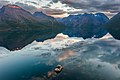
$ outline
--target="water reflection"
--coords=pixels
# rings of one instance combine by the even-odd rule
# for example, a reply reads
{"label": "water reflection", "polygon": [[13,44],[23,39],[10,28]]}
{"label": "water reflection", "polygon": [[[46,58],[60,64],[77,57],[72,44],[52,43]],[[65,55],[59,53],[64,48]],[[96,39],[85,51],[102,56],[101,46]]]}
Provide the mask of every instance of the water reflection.
{"label": "water reflection", "polygon": [[14,50],[19,50],[26,46],[27,45],[31,43],[35,40],[39,38],[39,40],[44,41],[46,39],[48,39],[56,36],[55,35],[53,32],[53,34],[49,33],[50,34],[39,32],[41,31],[16,31],[2,32],[4,31],[0,32],[0,46],[2,46],[8,49],[9,50],[13,51]]}
{"label": "water reflection", "polygon": [[[0,80],[120,80],[120,60],[119,58],[120,54],[119,52],[120,48],[120,44],[119,46],[120,41],[116,40],[112,38],[108,39],[90,39],[78,42],[74,42],[76,43],[70,45],[63,48],[60,48],[56,46],[56,48],[52,48],[52,44],[55,45],[55,42],[48,44],[43,44],[47,42],[40,43],[42,42],[36,42],[31,44],[27,46],[21,50],[17,51],[12,51],[7,57],[1,58],[0,59]],[[50,78],[51,79],[46,78],[47,75],[49,71],[52,71],[55,67],[57,64],[63,65],[63,71],[59,74],[54,77]],[[64,40],[68,40],[69,39],[65,39],[61,42],[64,43]],[[64,45],[67,44],[66,42]],[[49,48],[48,47],[49,44]]]}
{"label": "water reflection", "polygon": [[62,61],[67,59],[75,55],[76,53],[74,51],[70,50],[65,50],[62,54],[58,55],[58,61]]}

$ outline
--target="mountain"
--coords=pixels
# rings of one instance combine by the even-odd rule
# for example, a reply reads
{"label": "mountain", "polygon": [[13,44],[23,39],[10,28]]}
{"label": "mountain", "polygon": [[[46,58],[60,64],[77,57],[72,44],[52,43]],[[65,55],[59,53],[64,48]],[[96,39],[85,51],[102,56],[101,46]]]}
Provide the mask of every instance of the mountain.
{"label": "mountain", "polygon": [[7,31],[22,30],[29,30],[33,28],[29,26],[36,26],[36,24],[34,24],[35,22],[38,23],[39,21],[35,18],[32,16],[32,14],[26,11],[20,7],[16,5],[12,5],[8,4],[8,5],[3,6],[0,11],[1,11],[0,14],[0,30],[3,31]]}
{"label": "mountain", "polygon": [[[33,41],[39,38],[39,41],[43,41],[47,39],[49,39],[55,37],[58,33],[62,32],[65,28],[65,26],[63,24],[56,22],[53,20],[43,19],[45,20],[36,17],[34,16],[29,12],[21,8],[20,6],[8,4],[8,5],[3,6],[0,10],[0,36],[1,34],[0,39],[0,46],[1,46],[8,48],[6,49],[13,50],[17,48],[22,48]],[[15,33],[18,32],[18,34]],[[28,33],[30,34],[27,34]],[[31,34],[33,35],[30,35]],[[28,40],[29,39],[31,40]]]}
{"label": "mountain", "polygon": [[21,49],[27,45],[31,43],[36,39],[42,37],[40,38],[44,38],[44,36],[41,36],[40,32],[28,31],[12,31],[6,32],[8,31],[4,32],[6,31],[2,32],[0,32],[0,46],[4,47],[9,50],[12,51],[16,50]]}
{"label": "mountain", "polygon": [[[40,20],[44,21],[48,20],[47,21],[51,22],[51,25],[56,25],[61,24],[65,25],[63,23],[58,21],[53,17],[47,15],[42,12],[36,12],[32,15],[34,16]],[[39,38],[37,40],[38,42],[42,40],[43,39]],[[62,27],[62,26],[61,25],[61,27]],[[65,30],[65,29],[64,28],[64,30]]]}
{"label": "mountain", "polygon": [[0,13],[0,30],[2,31],[6,31],[11,30],[9,31],[18,30],[25,30],[23,31],[28,30],[40,30],[44,32],[50,32],[53,28],[55,31],[55,32],[59,33],[60,31],[64,29],[64,25],[60,24],[52,23],[53,22],[46,19],[46,20],[39,19],[35,17],[29,12],[16,5],[12,5],[8,4],[10,5],[6,5],[1,8]]}
{"label": "mountain", "polygon": [[116,39],[120,40],[120,12],[117,14],[108,21],[110,22],[107,22],[105,26],[109,33]]}
{"label": "mountain", "polygon": [[62,33],[69,35],[71,37],[83,37],[84,39],[93,37],[98,38],[99,38],[105,35],[107,32],[102,25],[104,25],[107,21],[108,23],[109,18],[104,14],[102,13],[90,14],[84,13],[86,14],[71,15],[67,17],[61,19],[57,19],[58,21],[63,23],[67,26],[68,26],[64,32]]}
{"label": "mountain", "polygon": [[45,19],[52,20],[56,19],[52,17],[47,15],[42,12],[36,12],[33,14],[36,18],[37,17],[44,20]]}

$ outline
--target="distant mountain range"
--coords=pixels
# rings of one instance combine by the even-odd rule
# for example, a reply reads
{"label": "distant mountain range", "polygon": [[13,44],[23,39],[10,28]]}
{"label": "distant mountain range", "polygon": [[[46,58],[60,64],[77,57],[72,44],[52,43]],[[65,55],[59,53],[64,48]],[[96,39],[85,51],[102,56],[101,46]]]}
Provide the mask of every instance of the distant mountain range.
{"label": "distant mountain range", "polygon": [[56,19],[41,12],[36,12],[33,14],[23,9],[19,6],[15,5],[11,5],[10,4],[3,6],[0,10],[0,46],[2,46],[10,50],[22,49],[24,47],[29,44],[34,40],[41,41],[55,37],[58,33],[62,33],[66,34],[71,37],[83,37],[84,39],[89,38],[96,37],[94,38],[99,38],[103,37],[108,31],[114,38],[119,39],[120,39],[120,13],[119,13],[109,20],[109,19],[106,15],[102,13],[90,14],[84,13],[86,14],[71,15],[67,17],[59,19]]}
{"label": "distant mountain range", "polygon": [[[49,21],[51,24],[48,25],[52,26],[56,25],[60,27],[64,27],[64,30],[60,32],[63,32],[65,30],[65,26],[63,25],[58,25],[60,24],[64,24],[60,22],[59,22],[54,18],[45,14],[42,12],[36,12],[32,15],[35,17],[41,20],[42,21],[47,22],[45,21]],[[45,40],[43,39],[39,38],[35,40],[39,41],[37,42]],[[50,31],[53,32],[58,30],[56,29],[52,30],[54,31]],[[46,22],[46,24],[47,24],[47,23]]]}
{"label": "distant mountain range", "polygon": [[67,26],[68,26],[63,33],[69,35],[71,37],[83,37],[84,39],[93,37],[98,38],[103,37],[107,32],[105,28],[103,26],[105,23],[109,21],[109,19],[106,15],[102,13],[90,14],[84,13],[86,14],[71,15],[67,17],[61,19],[57,19],[58,21],[63,23]]}
{"label": "distant mountain range", "polygon": [[0,10],[0,30],[3,31],[12,31],[21,30],[25,31],[30,30],[40,30],[42,34],[44,31],[45,33],[49,32],[50,33],[58,33],[62,31],[62,30],[66,28],[65,27],[64,25],[59,23],[56,21],[58,23],[56,23],[53,21],[52,20],[50,21],[47,19],[42,20],[44,19],[42,18],[38,18],[34,16],[29,12],[16,5],[9,5],[11,4],[3,6]]}
{"label": "distant mountain range", "polygon": [[10,50],[20,49],[27,45],[28,44],[29,44],[33,41],[39,38],[39,41],[44,41],[44,40],[52,38],[56,36],[56,35],[64,30],[65,30],[66,26],[61,23],[55,20],[56,19],[52,20],[53,19],[49,20],[44,18],[44,21],[43,18],[38,18],[33,15],[29,12],[16,5],[11,5],[10,4],[3,6],[0,10],[0,46],[3,46]]}
{"label": "distant mountain range", "polygon": [[114,16],[114,17],[109,20],[109,21],[105,26],[108,31],[115,39],[119,39],[120,41],[120,11],[119,13]]}
{"label": "distant mountain range", "polygon": [[55,18],[47,15],[42,12],[35,12],[33,15],[38,18],[45,20],[47,19],[48,20],[55,20]]}
{"label": "distant mountain range", "polygon": [[[38,18],[41,19],[45,20],[46,19],[50,21],[52,21],[56,23],[59,23],[60,22],[64,24],[65,26],[66,24],[66,27],[64,31],[61,33],[63,33],[71,37],[81,37],[85,39],[88,38],[92,38],[92,37],[96,38],[100,38],[104,36],[108,33],[110,33],[115,39],[119,39],[120,41],[120,13],[119,13],[109,20],[109,19],[106,15],[102,13],[90,14],[84,13],[86,14],[71,15],[67,17],[63,18],[56,19],[41,12],[35,12],[33,15]],[[37,41],[40,41],[38,38]]]}

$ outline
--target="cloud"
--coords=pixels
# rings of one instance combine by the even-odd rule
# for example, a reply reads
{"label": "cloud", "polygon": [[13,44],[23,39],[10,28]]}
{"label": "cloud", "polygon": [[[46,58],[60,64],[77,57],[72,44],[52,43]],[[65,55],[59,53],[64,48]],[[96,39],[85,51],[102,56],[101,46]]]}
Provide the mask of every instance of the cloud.
{"label": "cloud", "polygon": [[76,55],[77,54],[73,51],[71,50],[67,50],[69,51],[65,51],[62,55],[61,53],[58,57],[58,61],[62,61],[67,59],[71,57]]}
{"label": "cloud", "polygon": [[35,5],[39,5],[39,3],[32,1],[26,1],[24,2],[35,4]]}
{"label": "cloud", "polygon": [[[2,7],[4,5],[13,3],[17,5],[22,7],[24,9],[28,11],[33,13],[37,11],[43,11],[45,14],[50,15],[64,15],[66,12],[64,10],[60,9],[56,9],[56,7],[50,8],[51,5],[44,3],[46,4],[42,3],[43,2],[41,1],[46,2],[44,1],[49,2],[49,0],[42,1],[44,0],[40,1],[37,2],[37,0],[33,1],[28,1],[24,0],[20,1],[19,0],[15,1],[10,1],[12,0],[7,1],[3,0],[0,0],[0,7]],[[61,3],[61,5],[62,5],[62,4]],[[53,4],[53,6],[54,6],[54,5]]]}
{"label": "cloud", "polygon": [[115,14],[116,16],[117,12],[115,13],[107,12],[103,12],[110,18],[112,18]]}
{"label": "cloud", "polygon": [[56,3],[60,0],[51,0],[55,3]]}
{"label": "cloud", "polygon": [[96,6],[95,8],[102,11],[115,11],[116,12],[117,10],[117,13],[120,9],[120,3],[117,3],[113,4],[101,4],[101,6]]}
{"label": "cloud", "polygon": [[33,12],[37,11],[39,9],[37,7],[23,3],[17,2],[15,4],[22,7],[23,8],[28,11]]}
{"label": "cloud", "polygon": [[10,2],[5,0],[0,0],[0,7],[2,7],[4,5],[8,4]]}
{"label": "cloud", "polygon": [[37,10],[37,11],[41,11],[41,9],[45,10],[45,12],[51,15],[59,15],[63,14],[62,15],[66,13],[70,14],[85,13],[95,13],[99,12],[108,13],[106,14],[110,17],[119,12],[120,10],[120,0],[113,0],[115,1],[111,0],[0,0],[0,7],[4,5],[12,2],[20,6],[29,11],[34,12]]}
{"label": "cloud", "polygon": [[47,8],[43,10],[43,12],[49,15],[61,15],[67,13],[65,11],[58,9],[53,9]]}
{"label": "cloud", "polygon": [[[115,1],[111,0],[53,0],[54,4],[55,3],[59,1],[63,4],[65,4],[70,7],[72,7],[76,9],[82,9],[82,11],[77,11],[79,12],[84,12],[82,13],[87,12],[89,13],[94,12],[111,12],[108,14],[114,16],[111,14],[116,13],[118,13],[120,10],[120,0],[113,0]],[[78,13],[76,11],[71,13],[76,13],[74,12]]]}
{"label": "cloud", "polygon": [[[32,1],[27,1],[26,3],[24,2],[25,3],[21,2],[15,2],[14,4],[18,5],[19,6],[20,6],[26,10],[32,12],[36,12],[34,11],[40,10],[38,8],[32,5],[28,5],[27,3],[38,4]],[[2,7],[4,5],[11,4],[11,2],[6,0],[0,0],[0,7]]]}
{"label": "cloud", "polygon": [[[65,11],[61,9],[56,9],[46,8],[42,8],[41,11],[46,14],[55,18],[62,18],[68,16],[68,13]],[[39,9],[39,11],[40,11],[40,10]]]}
{"label": "cloud", "polygon": [[86,8],[89,9],[93,8],[94,10],[94,8],[97,9],[106,10],[110,9],[114,10],[112,9],[117,9],[117,11],[120,6],[120,1],[118,0],[113,0],[115,1],[111,0],[58,0],[65,4],[67,4],[67,5],[75,8],[86,9]]}

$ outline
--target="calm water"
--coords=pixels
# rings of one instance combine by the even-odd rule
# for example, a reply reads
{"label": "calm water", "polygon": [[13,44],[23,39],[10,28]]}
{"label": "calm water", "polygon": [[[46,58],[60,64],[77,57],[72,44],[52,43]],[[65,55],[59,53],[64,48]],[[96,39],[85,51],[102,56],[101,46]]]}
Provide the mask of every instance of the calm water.
{"label": "calm water", "polygon": [[[68,46],[67,48],[63,49],[56,50],[51,48],[49,44],[50,50],[40,48],[43,47],[48,46],[48,44],[38,43],[37,43],[34,45],[29,45],[23,49],[22,50],[9,52],[8,54],[1,54],[0,59],[0,80],[46,80],[45,78],[45,77],[49,71],[52,71],[55,67],[55,66],[59,64],[63,65],[63,71],[59,74],[58,75],[47,80],[120,80],[120,44],[119,46],[120,41],[118,41],[114,39],[103,39],[99,40],[97,39],[93,39],[95,40],[91,40],[81,41],[72,45]],[[53,44],[55,44],[54,41]],[[51,45],[52,47],[52,42]]]}

